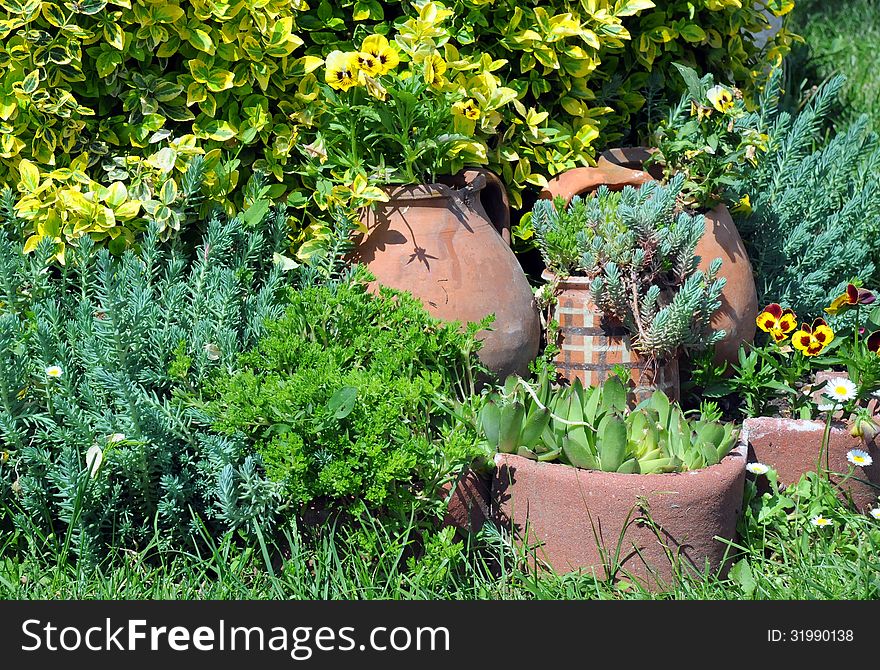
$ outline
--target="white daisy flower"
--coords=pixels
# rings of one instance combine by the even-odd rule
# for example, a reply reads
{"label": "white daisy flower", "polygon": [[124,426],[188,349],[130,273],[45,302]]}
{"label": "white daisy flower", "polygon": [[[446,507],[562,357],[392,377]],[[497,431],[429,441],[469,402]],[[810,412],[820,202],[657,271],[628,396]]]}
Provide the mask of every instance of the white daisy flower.
{"label": "white daisy flower", "polygon": [[45,368],[45,373],[48,378],[52,378],[56,379],[61,377],[63,374],[63,369],[57,365],[53,365]]}
{"label": "white daisy flower", "polygon": [[845,402],[854,399],[857,395],[857,387],[852,381],[846,378],[838,378],[830,381],[824,392],[827,397],[838,402]]}
{"label": "white daisy flower", "polygon": [[757,475],[763,475],[767,473],[770,469],[768,465],[761,463],[756,462],[747,464],[746,468],[748,472]]}
{"label": "white daisy flower", "polygon": [[812,525],[819,527],[824,527],[833,525],[833,521],[821,515],[813,516],[811,520]]}
{"label": "white daisy flower", "polygon": [[872,508],[869,512],[872,517],[877,520],[880,520],[880,507],[876,507],[878,508]]}
{"label": "white daisy flower", "polygon": [[857,449],[852,449],[847,454],[847,460],[852,464],[863,467],[868,467],[872,465],[873,461],[872,457],[865,451]]}
{"label": "white daisy flower", "polygon": [[92,478],[95,478],[102,463],[103,459],[103,452],[99,445],[95,444],[88,449],[86,456],[86,463]]}

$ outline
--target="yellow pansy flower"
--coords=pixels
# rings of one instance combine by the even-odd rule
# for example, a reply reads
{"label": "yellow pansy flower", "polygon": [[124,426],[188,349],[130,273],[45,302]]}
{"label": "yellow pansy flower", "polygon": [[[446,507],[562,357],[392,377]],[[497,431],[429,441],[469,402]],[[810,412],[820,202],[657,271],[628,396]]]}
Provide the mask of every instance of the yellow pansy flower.
{"label": "yellow pansy flower", "polygon": [[453,113],[474,121],[478,120],[481,114],[479,109],[473,99],[467,99],[469,100],[456,102],[452,107]]}
{"label": "yellow pansy flower", "polygon": [[372,77],[387,74],[397,67],[400,61],[399,56],[397,51],[383,35],[371,35],[364,40],[361,47],[361,52],[370,56],[377,62],[376,74],[370,73]]}
{"label": "yellow pansy flower", "polygon": [[358,69],[358,58],[359,54],[356,52],[344,52],[336,50],[328,55],[325,64],[326,68],[325,75],[325,80],[332,88],[345,91],[359,84]]}
{"label": "yellow pansy flower", "polygon": [[430,85],[440,84],[443,79],[443,75],[447,69],[447,64],[439,54],[435,53],[424,59],[423,64],[422,62],[425,81]]}
{"label": "yellow pansy flower", "polygon": [[707,98],[714,108],[720,112],[725,113],[733,107],[734,103],[733,94],[731,90],[724,86],[720,85],[715,85],[707,93]]}

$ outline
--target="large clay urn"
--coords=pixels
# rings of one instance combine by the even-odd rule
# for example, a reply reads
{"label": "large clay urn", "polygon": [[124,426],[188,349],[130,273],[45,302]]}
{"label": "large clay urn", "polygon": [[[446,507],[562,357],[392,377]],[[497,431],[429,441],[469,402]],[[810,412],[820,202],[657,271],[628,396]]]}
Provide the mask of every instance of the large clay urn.
{"label": "large clay urn", "polygon": [[[753,341],[756,330],[756,318],[758,311],[757,296],[753,270],[742,240],[727,208],[721,205],[705,213],[705,231],[694,252],[700,257],[699,269],[706,271],[715,258],[722,258],[722,267],[718,275],[728,280],[721,294],[721,306],[713,316],[712,324],[715,329],[724,329],[727,335],[715,348],[715,360],[736,363],[740,344]],[[607,150],[600,156],[596,167],[577,168],[563,173],[550,181],[541,196],[545,198],[563,197],[567,203],[573,196],[589,193],[604,184],[614,191],[628,186],[637,187],[660,176],[641,169],[642,163],[650,153],[644,147]]]}
{"label": "large clay urn", "polygon": [[358,242],[352,259],[367,266],[380,284],[409,292],[420,299],[431,314],[447,321],[478,322],[491,313],[496,316],[489,330],[480,331],[478,338],[483,342],[479,355],[484,365],[501,379],[512,373],[527,375],[530,362],[538,355],[541,334],[539,313],[526,277],[511,249],[509,208],[505,190],[498,177],[486,170],[467,170],[434,184],[391,187],[386,190],[390,199],[362,212],[362,220],[368,231]]}

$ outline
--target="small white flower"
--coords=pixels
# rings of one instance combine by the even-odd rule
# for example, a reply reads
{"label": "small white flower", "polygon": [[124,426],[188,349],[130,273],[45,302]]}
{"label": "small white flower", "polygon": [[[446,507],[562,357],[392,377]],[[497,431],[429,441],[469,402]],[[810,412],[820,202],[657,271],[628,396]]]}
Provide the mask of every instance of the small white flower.
{"label": "small white flower", "polygon": [[61,377],[63,374],[63,369],[57,365],[53,365],[45,368],[45,373],[48,378],[52,378],[56,379]]}
{"label": "small white flower", "polygon": [[872,508],[869,513],[874,519],[879,520],[880,520],[880,507],[876,507],[878,508]]}
{"label": "small white flower", "polygon": [[824,392],[827,397],[838,402],[843,402],[854,399],[857,394],[857,387],[852,381],[846,378],[838,378],[830,381]]}
{"label": "small white flower", "polygon": [[103,460],[103,451],[97,444],[93,444],[88,450],[86,454],[86,463],[92,478],[96,477]]}
{"label": "small white flower", "polygon": [[831,411],[835,409],[837,405],[833,403],[821,403],[817,405],[817,409],[822,412],[827,411]]}
{"label": "small white flower", "polygon": [[855,465],[863,467],[868,467],[872,465],[873,461],[872,457],[865,451],[857,449],[852,449],[847,454],[847,458],[849,462]]}
{"label": "small white flower", "polygon": [[757,475],[763,475],[767,473],[771,468],[765,464],[756,462],[747,464],[746,468],[748,472]]}
{"label": "small white flower", "polygon": [[125,435],[121,433],[114,433],[107,436],[106,441],[109,445],[117,442],[120,442],[126,439]]}
{"label": "small white flower", "polygon": [[833,525],[833,521],[824,517],[821,514],[816,516],[812,517],[811,521],[812,525],[819,527],[824,527]]}

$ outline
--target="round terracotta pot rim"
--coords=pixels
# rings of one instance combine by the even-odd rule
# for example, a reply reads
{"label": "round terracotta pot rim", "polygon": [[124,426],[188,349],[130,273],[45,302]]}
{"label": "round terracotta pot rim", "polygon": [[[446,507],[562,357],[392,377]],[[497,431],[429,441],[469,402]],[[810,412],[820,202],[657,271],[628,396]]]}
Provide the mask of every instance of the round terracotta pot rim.
{"label": "round terracotta pot rim", "polygon": [[591,278],[585,276],[575,275],[570,275],[564,278],[561,278],[550,270],[545,268],[542,273],[541,277],[547,282],[551,282],[556,281],[558,286],[562,288],[570,288],[589,289],[592,282]]}
{"label": "round terracotta pot rim", "polygon": [[[614,160],[612,152],[616,151],[623,152],[636,152],[649,155],[657,151],[656,147],[650,147],[641,145],[635,146],[612,147],[602,152],[599,156],[608,162],[626,169],[632,169],[618,163]],[[712,214],[713,212],[730,211],[724,202],[720,202],[713,207],[706,210],[699,210],[695,213],[706,215]]]}
{"label": "round terracotta pot rim", "polygon": [[499,457],[509,458],[536,463],[541,467],[550,466],[556,468],[564,468],[577,471],[584,476],[600,477],[614,481],[622,485],[637,484],[650,484],[652,480],[662,480],[666,486],[675,478],[690,476],[701,476],[706,473],[731,468],[735,460],[740,460],[740,469],[744,471],[748,460],[748,442],[740,436],[738,441],[726,456],[717,464],[695,470],[689,470],[681,472],[643,474],[639,473],[621,473],[579,468],[569,465],[558,463],[534,461],[514,454],[497,454],[494,459],[497,467]]}
{"label": "round terracotta pot rim", "polygon": [[[487,186],[486,182],[477,181],[461,187],[451,186],[442,182],[411,184],[389,184],[379,188],[389,196],[389,202],[377,202],[378,206],[386,205],[391,202],[400,201],[419,201],[424,200],[447,199],[451,197],[456,197],[460,198],[468,194],[475,194]],[[454,175],[444,176],[439,177],[452,180]]]}

